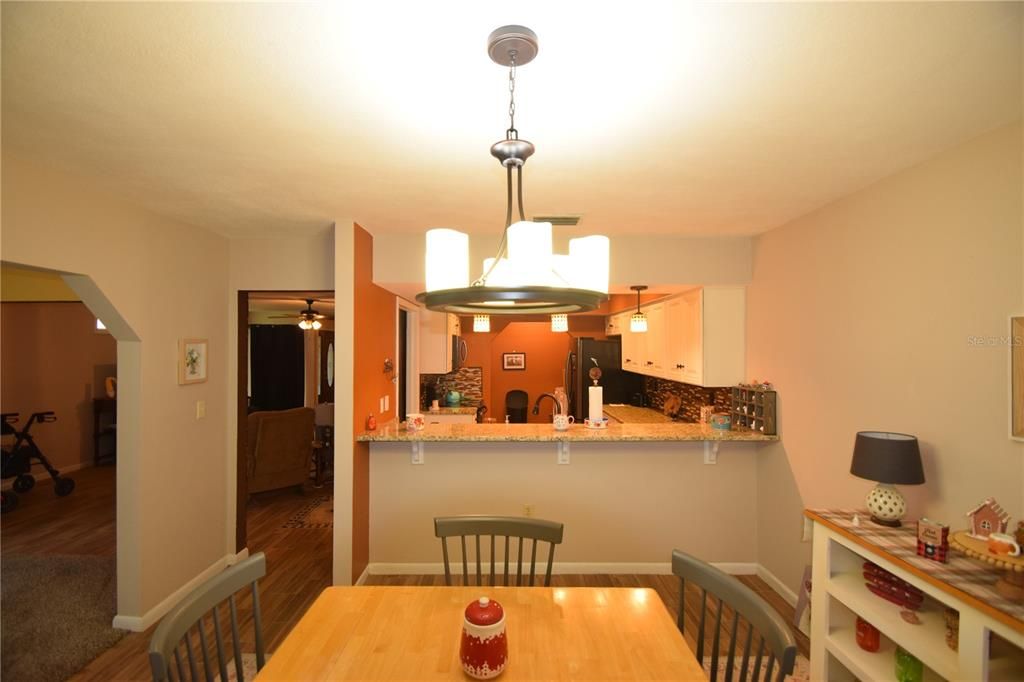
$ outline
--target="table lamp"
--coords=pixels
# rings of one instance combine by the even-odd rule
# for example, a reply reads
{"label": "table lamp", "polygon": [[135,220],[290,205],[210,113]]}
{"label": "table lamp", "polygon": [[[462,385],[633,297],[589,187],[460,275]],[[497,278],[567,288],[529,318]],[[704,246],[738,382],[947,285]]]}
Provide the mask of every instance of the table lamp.
{"label": "table lamp", "polygon": [[867,495],[866,502],[872,521],[878,524],[891,527],[901,527],[900,520],[906,512],[906,503],[894,484],[921,484],[925,481],[918,442],[915,436],[897,433],[865,431],[857,433],[850,471],[853,475],[878,483]]}

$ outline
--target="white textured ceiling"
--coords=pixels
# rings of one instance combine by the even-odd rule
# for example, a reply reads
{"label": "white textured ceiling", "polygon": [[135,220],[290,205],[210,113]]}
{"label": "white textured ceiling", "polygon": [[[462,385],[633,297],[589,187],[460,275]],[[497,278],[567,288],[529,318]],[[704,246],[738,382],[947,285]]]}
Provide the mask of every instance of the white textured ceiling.
{"label": "white textured ceiling", "polygon": [[524,23],[540,34],[539,58],[519,70],[519,130],[539,148],[525,169],[527,214],[583,214],[582,228],[609,233],[753,234],[768,229],[1021,115],[1021,3],[783,3],[729,4],[549,2],[366,2],[352,3],[2,3],[3,147],[95,178],[128,198],[162,213],[236,237],[320,231],[338,216],[352,217],[372,230],[412,231],[443,225],[476,232],[500,230],[504,211],[503,171],[487,151],[506,129],[507,73],[486,57],[485,38],[498,24]]}

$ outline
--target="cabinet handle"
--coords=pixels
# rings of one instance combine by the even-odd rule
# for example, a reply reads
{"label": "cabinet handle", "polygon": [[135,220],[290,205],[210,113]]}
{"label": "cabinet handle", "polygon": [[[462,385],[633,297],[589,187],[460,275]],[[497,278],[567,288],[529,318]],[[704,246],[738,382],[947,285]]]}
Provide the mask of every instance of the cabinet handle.
{"label": "cabinet handle", "polygon": [[682,364],[676,364],[676,368],[679,369],[684,369],[686,365]]}
{"label": "cabinet handle", "polygon": [[653,361],[646,361],[646,365],[648,365],[649,366],[654,364]]}

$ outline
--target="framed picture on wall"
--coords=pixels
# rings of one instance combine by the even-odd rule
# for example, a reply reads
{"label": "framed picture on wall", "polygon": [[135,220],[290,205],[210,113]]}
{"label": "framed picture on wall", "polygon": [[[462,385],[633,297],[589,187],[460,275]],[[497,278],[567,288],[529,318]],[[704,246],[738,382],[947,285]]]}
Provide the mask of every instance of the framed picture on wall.
{"label": "framed picture on wall", "polygon": [[525,370],[526,366],[526,354],[520,352],[502,353],[502,366],[503,370],[513,370],[518,371]]}
{"label": "framed picture on wall", "polygon": [[207,381],[208,358],[208,339],[187,338],[179,340],[178,358],[178,383],[182,385],[188,384],[199,383]]}

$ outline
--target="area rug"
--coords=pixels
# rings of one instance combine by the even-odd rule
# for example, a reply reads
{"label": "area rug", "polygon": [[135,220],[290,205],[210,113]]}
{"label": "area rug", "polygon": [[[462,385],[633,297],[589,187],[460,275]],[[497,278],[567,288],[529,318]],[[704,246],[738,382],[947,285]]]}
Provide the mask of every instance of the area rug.
{"label": "area rug", "polygon": [[282,527],[287,528],[300,528],[313,529],[332,528],[334,511],[333,496],[325,495],[316,498],[291,517]]}
{"label": "area rug", "polygon": [[[795,663],[793,673],[785,678],[786,682],[809,682],[809,662],[807,658],[798,654]],[[752,659],[748,664],[748,679],[764,679],[767,665],[766,660],[762,661],[761,671],[754,677],[754,663]],[[719,658],[718,679],[724,679],[727,662],[727,658]],[[711,659],[705,656],[704,667],[705,673],[710,677]],[[743,660],[740,653],[734,674],[737,680],[740,674],[739,663]],[[773,668],[772,679],[774,680],[778,672],[778,665]]]}
{"label": "area rug", "polygon": [[111,557],[65,556],[28,556],[10,555],[3,558],[0,567],[0,621],[2,636],[0,676],[5,680],[65,680],[123,637],[127,631],[111,628],[116,605],[115,559]]}

